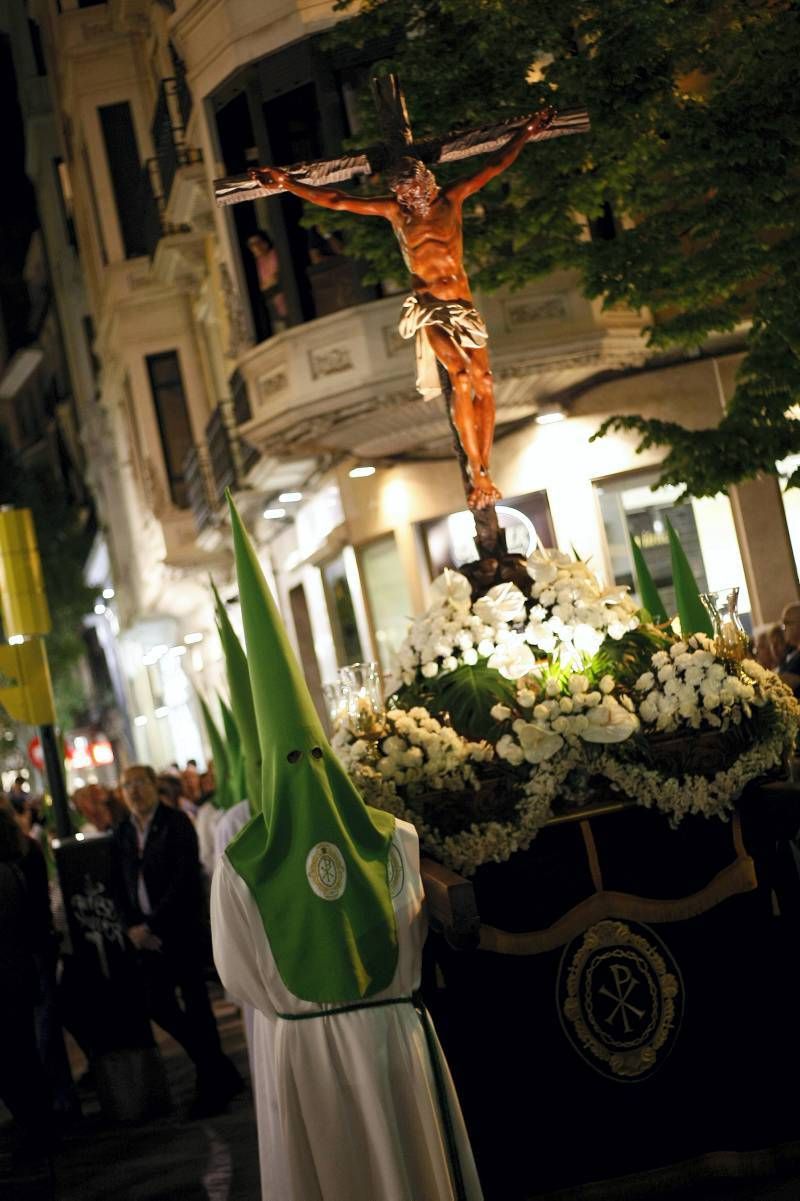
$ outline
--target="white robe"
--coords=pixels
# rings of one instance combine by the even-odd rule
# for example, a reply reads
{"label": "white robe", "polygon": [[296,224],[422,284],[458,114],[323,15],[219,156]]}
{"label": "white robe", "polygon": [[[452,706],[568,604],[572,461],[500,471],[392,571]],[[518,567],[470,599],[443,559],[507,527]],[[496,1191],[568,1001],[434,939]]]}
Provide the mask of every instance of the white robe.
{"label": "white robe", "polygon": [[[249,801],[245,800],[222,812],[214,828],[214,862],[211,872],[222,857],[228,845],[252,817]],[[255,1083],[256,1077],[254,1051],[254,1011],[252,1006],[240,998],[230,994],[234,1001],[241,1006],[242,1016],[244,1026],[251,1080]]]}
{"label": "white robe", "polygon": [[[228,991],[255,1008],[256,1091],[263,1201],[455,1201],[447,1147],[425,1035],[419,1016],[410,1004],[360,1009],[305,1021],[282,1020],[277,1014],[314,1012],[321,1008],[289,993],[279,974],[259,911],[244,881],[224,855],[217,866],[212,887],[212,932],[217,969]],[[422,947],[426,933],[417,833],[411,825],[398,820],[394,841],[403,862],[403,877],[394,899],[399,945],[398,964],[391,986],[369,1000],[408,996],[419,987]],[[480,1201],[482,1194],[455,1090],[441,1052],[440,1057],[467,1198]]]}
{"label": "white robe", "polygon": [[207,800],[199,809],[195,821],[195,830],[198,841],[198,853],[203,870],[207,878],[211,878],[216,863],[215,844],[215,833],[216,827],[223,814]]}

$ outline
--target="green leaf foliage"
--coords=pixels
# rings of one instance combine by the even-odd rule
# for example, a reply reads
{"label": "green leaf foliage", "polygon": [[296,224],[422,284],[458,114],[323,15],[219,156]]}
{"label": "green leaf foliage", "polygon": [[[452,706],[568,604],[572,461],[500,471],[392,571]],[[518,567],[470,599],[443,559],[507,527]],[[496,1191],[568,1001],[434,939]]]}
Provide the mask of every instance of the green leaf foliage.
{"label": "green leaf foliage", "polygon": [[687,636],[700,631],[712,636],[713,630],[711,620],[700,600],[699,589],[686,554],[672,525],[667,518],[667,527],[670,547],[673,582],[682,635]]}
{"label": "green leaf foliage", "polygon": [[401,690],[395,696],[396,703],[402,707],[424,706],[434,715],[447,714],[453,727],[469,738],[477,740],[487,736],[492,737],[495,724],[489,711],[497,702],[514,708],[516,704],[516,690],[514,682],[506,679],[497,671],[480,662],[472,666],[463,664],[451,672],[442,673],[431,679]]}
{"label": "green leaf foliage", "polygon": [[631,546],[639,594],[644,608],[655,622],[666,622],[668,618],[665,607],[646,562],[642,549],[634,537],[631,537]]}
{"label": "green leaf foliage", "polygon": [[[553,140],[526,148],[514,167],[466,204],[464,218],[466,257],[472,283],[483,289],[520,285],[559,268],[578,271],[587,296],[654,313],[649,335],[651,348],[700,347],[712,331],[732,331],[750,320],[747,349],[733,398],[716,428],[686,430],[673,421],[614,417],[600,430],[625,429],[640,435],[640,447],[665,446],[662,482],[683,484],[695,496],[715,494],[730,483],[775,471],[775,461],[800,452],[800,422],[786,412],[800,400],[800,35],[797,4],[789,0],[699,0],[690,4],[667,0],[564,0],[548,5],[530,0],[342,0],[336,7],[347,17],[327,38],[332,53],[378,58],[377,71],[398,71],[417,138],[530,112],[544,105],[588,108],[593,128],[588,135]],[[344,231],[350,250],[369,265],[371,280],[405,277],[387,222],[314,211],[308,220]],[[359,146],[376,139],[377,131],[365,73]],[[442,182],[475,169],[475,161],[436,170]],[[587,239],[587,218],[616,217]]]}

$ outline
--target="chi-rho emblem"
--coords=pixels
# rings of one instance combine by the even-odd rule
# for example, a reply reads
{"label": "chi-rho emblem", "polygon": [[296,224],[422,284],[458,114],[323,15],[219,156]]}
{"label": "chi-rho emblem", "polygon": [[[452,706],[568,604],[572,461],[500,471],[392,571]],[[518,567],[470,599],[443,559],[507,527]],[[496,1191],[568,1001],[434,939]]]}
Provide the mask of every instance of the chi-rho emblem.
{"label": "chi-rho emblem", "polygon": [[306,861],[306,874],[310,885],[315,894],[324,900],[331,901],[338,899],[345,890],[347,873],[344,858],[336,845],[329,842],[317,843],[309,852]]}
{"label": "chi-rho emblem", "polygon": [[403,889],[405,881],[405,874],[402,855],[395,841],[392,841],[390,846],[387,869],[388,882],[391,898],[395,899]]}
{"label": "chi-rho emblem", "polygon": [[607,920],[598,922],[565,948],[559,973],[557,999],[563,1030],[577,1053],[595,1070],[619,1083],[644,1080],[665,1061],[680,1033],[685,997],[680,971],[668,948],[649,927],[638,923]]}

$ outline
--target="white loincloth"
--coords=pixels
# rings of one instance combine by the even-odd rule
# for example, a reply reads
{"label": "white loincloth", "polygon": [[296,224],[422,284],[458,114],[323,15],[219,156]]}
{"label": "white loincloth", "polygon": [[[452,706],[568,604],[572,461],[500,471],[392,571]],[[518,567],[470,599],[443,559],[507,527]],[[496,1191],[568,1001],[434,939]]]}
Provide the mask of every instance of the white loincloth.
{"label": "white loincloth", "polygon": [[403,303],[399,324],[399,334],[406,339],[415,338],[415,347],[417,371],[416,387],[426,401],[440,395],[441,391],[436,355],[424,331],[426,326],[436,326],[444,330],[458,348],[480,349],[487,345],[488,333],[485,323],[473,304],[459,300],[422,300],[415,294],[411,294]]}

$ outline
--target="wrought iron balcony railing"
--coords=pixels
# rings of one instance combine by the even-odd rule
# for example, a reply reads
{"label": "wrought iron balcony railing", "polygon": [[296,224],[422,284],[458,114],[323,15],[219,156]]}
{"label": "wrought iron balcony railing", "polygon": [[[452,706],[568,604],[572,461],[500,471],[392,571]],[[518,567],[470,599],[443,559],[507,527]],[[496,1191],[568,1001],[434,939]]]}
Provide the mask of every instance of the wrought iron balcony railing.
{"label": "wrought iron balcony railing", "polygon": [[192,107],[191,94],[183,78],[171,77],[161,81],[151,128],[152,137],[159,169],[164,201],[168,202],[175,176],[179,168],[202,160],[202,152],[196,148],[189,147],[186,142],[186,126]]}

